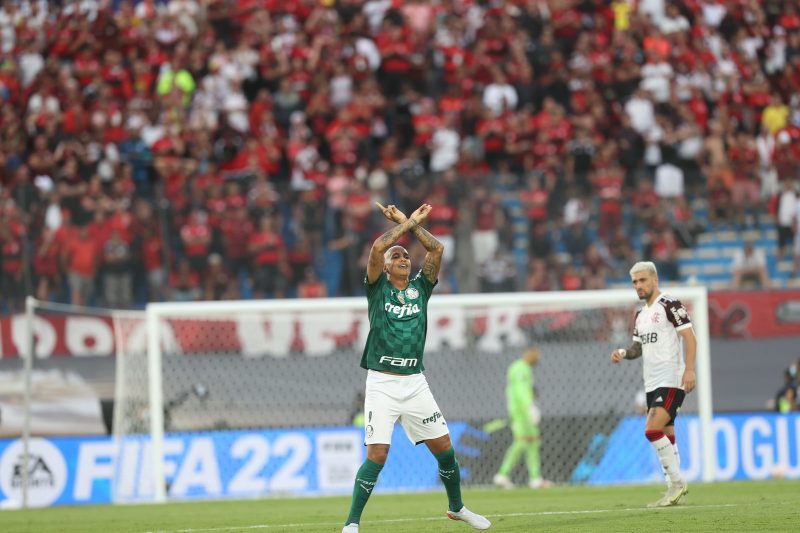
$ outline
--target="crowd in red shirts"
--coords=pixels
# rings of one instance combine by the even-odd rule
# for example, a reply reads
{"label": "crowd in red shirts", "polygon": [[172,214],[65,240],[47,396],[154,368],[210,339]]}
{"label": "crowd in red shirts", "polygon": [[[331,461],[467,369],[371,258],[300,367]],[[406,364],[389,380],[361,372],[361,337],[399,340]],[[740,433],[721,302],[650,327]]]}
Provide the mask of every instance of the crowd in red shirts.
{"label": "crowd in red shirts", "polygon": [[[691,245],[698,227],[723,221],[747,227],[749,213],[765,212],[785,180],[796,181],[800,152],[800,0],[281,0],[90,0],[53,2],[27,0],[0,2],[0,246],[4,309],[18,310],[23,296],[130,308],[148,300],[346,295],[360,293],[366,254],[373,239],[386,227],[372,203],[394,203],[409,212],[425,201],[434,204],[429,229],[447,245],[442,291],[599,288],[639,255],[657,260],[666,277],[675,277],[678,248]],[[708,220],[697,220],[690,199],[708,203]],[[528,258],[527,272],[520,272],[519,256]],[[414,259],[422,252],[409,240]]]}

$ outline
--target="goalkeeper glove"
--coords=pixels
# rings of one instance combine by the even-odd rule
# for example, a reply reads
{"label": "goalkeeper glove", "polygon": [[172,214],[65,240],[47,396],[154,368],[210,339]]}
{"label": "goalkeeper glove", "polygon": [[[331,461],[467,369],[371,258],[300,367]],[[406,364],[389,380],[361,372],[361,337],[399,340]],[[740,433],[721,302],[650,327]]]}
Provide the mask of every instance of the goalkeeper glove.
{"label": "goalkeeper glove", "polygon": [[535,403],[530,405],[529,412],[529,420],[531,424],[538,424],[541,419],[541,413],[538,407],[537,407]]}

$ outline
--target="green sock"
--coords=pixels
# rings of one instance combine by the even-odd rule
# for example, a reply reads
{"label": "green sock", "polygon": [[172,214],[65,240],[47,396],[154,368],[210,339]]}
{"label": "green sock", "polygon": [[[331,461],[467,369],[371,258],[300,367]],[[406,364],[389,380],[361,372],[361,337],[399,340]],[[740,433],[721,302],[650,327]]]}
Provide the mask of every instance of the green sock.
{"label": "green sock", "polygon": [[450,448],[449,450],[434,455],[439,465],[439,474],[447,493],[449,506],[449,510],[455,512],[460,511],[463,506],[463,502],[461,498],[460,481],[460,472],[459,465],[456,459],[454,449]]}
{"label": "green sock", "polygon": [[345,525],[353,523],[359,523],[364,508],[377,482],[378,476],[384,465],[380,465],[368,459],[367,458],[358,471],[355,480],[350,511]]}
{"label": "green sock", "polygon": [[526,451],[526,459],[529,475],[529,479],[533,480],[541,478],[540,467],[540,444],[538,440],[529,444]]}
{"label": "green sock", "polygon": [[515,439],[507,450],[499,470],[498,473],[505,476],[509,476],[513,468],[526,448],[526,443],[523,441]]}

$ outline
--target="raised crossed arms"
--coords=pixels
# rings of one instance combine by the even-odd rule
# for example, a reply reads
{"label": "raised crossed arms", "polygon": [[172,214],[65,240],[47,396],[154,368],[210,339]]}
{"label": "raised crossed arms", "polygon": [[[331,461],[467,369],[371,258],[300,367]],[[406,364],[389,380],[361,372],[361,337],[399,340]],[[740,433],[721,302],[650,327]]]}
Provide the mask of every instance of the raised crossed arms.
{"label": "raised crossed arms", "polygon": [[375,240],[370,252],[367,268],[367,278],[370,283],[374,282],[383,271],[384,261],[384,253],[395,244],[404,233],[411,231],[428,252],[423,263],[422,270],[423,275],[432,283],[436,282],[441,264],[444,248],[443,244],[420,225],[426,220],[432,208],[429,204],[423,204],[408,217],[393,205],[385,206],[375,203],[387,219],[394,222],[398,225],[389,230]]}

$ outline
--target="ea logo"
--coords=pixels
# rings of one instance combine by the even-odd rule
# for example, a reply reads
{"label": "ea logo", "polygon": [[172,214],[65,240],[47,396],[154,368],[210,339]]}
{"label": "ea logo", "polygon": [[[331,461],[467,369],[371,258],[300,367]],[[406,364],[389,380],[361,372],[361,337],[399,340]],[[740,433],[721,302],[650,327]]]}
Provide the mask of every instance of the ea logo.
{"label": "ea logo", "polygon": [[28,505],[36,507],[43,507],[54,503],[61,495],[65,487],[67,479],[67,470],[66,463],[62,454],[52,443],[44,439],[35,438],[29,440],[27,465],[24,459],[23,440],[17,440],[7,447],[0,459],[0,487],[7,501],[22,503],[24,473],[27,469],[28,483]]}

